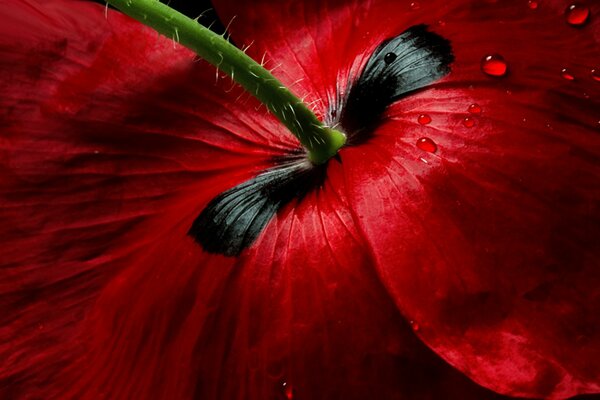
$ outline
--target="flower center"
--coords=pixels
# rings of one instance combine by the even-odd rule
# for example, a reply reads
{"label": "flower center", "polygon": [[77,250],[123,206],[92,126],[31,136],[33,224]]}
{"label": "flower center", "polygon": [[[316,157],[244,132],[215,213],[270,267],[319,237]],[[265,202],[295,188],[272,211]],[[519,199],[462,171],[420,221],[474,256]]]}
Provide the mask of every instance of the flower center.
{"label": "flower center", "polygon": [[[340,126],[348,136],[347,145],[356,145],[368,140],[381,120],[384,112],[389,105],[443,77],[450,72],[450,65],[454,59],[450,44],[447,40],[436,34],[428,31],[425,25],[418,25],[380,44],[369,59],[359,77],[351,83],[347,91],[348,95],[337,105],[331,105],[325,122],[329,126]],[[277,165],[252,179],[222,193],[209,203],[194,222],[189,233],[206,251],[235,257],[253,243],[277,211],[293,200],[301,199],[312,190],[319,190],[326,178],[327,164],[314,165],[299,153],[278,160]]]}
{"label": "flower center", "polygon": [[[210,202],[192,224],[189,233],[206,251],[232,256],[237,255],[253,243],[272,217],[284,206],[294,199],[300,199],[312,190],[319,190],[326,176],[327,164],[332,157],[339,157],[338,150],[345,144],[355,145],[368,140],[381,120],[385,110],[390,104],[415,91],[423,88],[450,72],[450,65],[454,59],[449,41],[436,34],[428,31],[425,25],[414,26],[394,38],[386,40],[375,49],[358,78],[352,81],[346,91],[347,95],[330,108],[324,125],[310,109],[268,71],[226,40],[169,7],[155,0],[106,0],[126,14],[170,37],[189,48],[237,82],[261,102],[299,139],[308,156],[290,155],[278,161],[276,166],[261,173],[254,178],[222,193]],[[331,126],[340,126],[345,133],[335,130]]]}

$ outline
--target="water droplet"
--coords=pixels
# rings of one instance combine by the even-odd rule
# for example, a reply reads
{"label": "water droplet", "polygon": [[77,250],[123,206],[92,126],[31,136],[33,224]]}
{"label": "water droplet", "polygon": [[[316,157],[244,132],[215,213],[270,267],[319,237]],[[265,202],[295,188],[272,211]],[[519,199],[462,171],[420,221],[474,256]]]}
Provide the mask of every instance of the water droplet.
{"label": "water droplet", "polygon": [[596,68],[591,70],[591,75],[593,79],[599,82],[600,82],[600,68]]}
{"label": "water droplet", "polygon": [[426,114],[422,114],[418,116],[418,120],[419,124],[424,125],[425,125],[429,124],[432,120],[430,116]]}
{"label": "water droplet", "polygon": [[576,78],[570,73],[570,72],[567,68],[563,68],[561,71],[561,77],[567,80],[572,81]]}
{"label": "water droplet", "polygon": [[286,382],[283,382],[282,386],[283,392],[284,395],[287,400],[292,400],[294,397],[294,391],[292,386]]}
{"label": "water droplet", "polygon": [[410,8],[413,10],[418,10],[420,7],[420,3],[418,2],[411,2],[410,4]]}
{"label": "water droplet", "polygon": [[567,23],[573,26],[581,26],[585,24],[589,19],[590,11],[588,7],[584,5],[576,3],[573,3],[566,8],[565,14]]}
{"label": "water droplet", "polygon": [[389,53],[388,53],[384,56],[384,60],[386,64],[390,64],[396,60],[397,56],[395,53],[391,52]]}
{"label": "water droplet", "polygon": [[502,55],[496,54],[491,54],[483,57],[481,64],[481,71],[490,76],[497,77],[501,77],[506,75],[508,69],[508,65]]}
{"label": "water droplet", "polygon": [[411,327],[415,332],[418,331],[419,331],[420,327],[418,323],[416,321],[412,320],[410,322]]}
{"label": "water droplet", "polygon": [[423,138],[418,139],[416,144],[418,148],[424,151],[431,153],[435,153],[437,150],[437,146],[435,142],[431,139],[426,137],[421,137]]}
{"label": "water droplet", "polygon": [[480,114],[482,111],[482,107],[475,103],[473,104],[471,104],[468,108],[468,112],[472,114]]}
{"label": "water droplet", "polygon": [[533,10],[537,9],[539,5],[537,1],[533,0],[529,0],[528,3],[528,7]]}
{"label": "water droplet", "polygon": [[465,117],[463,120],[463,125],[468,128],[470,128],[474,126],[475,124],[475,120],[470,117]]}

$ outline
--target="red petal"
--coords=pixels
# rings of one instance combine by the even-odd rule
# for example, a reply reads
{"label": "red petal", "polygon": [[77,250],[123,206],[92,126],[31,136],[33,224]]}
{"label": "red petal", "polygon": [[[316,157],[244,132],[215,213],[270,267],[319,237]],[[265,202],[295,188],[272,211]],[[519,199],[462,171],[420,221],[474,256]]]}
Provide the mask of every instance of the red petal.
{"label": "red petal", "polygon": [[[279,73],[286,83],[305,78],[297,90],[323,98],[335,99],[336,82],[344,82],[352,65],[359,65],[381,39],[398,33],[415,24],[424,23],[451,41],[457,58],[451,76],[440,84],[400,102],[388,112],[389,120],[367,145],[341,151],[351,194],[349,200],[376,257],[380,274],[406,318],[419,321],[421,338],[440,355],[483,386],[511,395],[562,398],[580,393],[600,392],[600,334],[600,275],[598,268],[600,227],[598,203],[599,159],[600,86],[590,74],[599,64],[600,23],[595,17],[579,30],[567,24],[564,14],[569,2],[547,0],[531,10],[525,1],[482,1],[424,2],[412,9],[407,2],[287,2],[274,7],[262,0],[245,8],[231,2],[219,2],[218,8],[225,16],[237,14],[232,30],[245,40],[255,40],[254,55],[267,50],[270,57],[287,66]],[[480,62],[487,54],[501,54],[508,63],[508,76],[494,79],[481,73]],[[421,137],[431,138],[437,146],[437,154],[424,152],[415,145]],[[417,123],[419,114],[429,114],[433,121],[425,127]],[[600,4],[589,4],[592,16],[600,16]],[[560,76],[564,67],[576,78],[572,81]],[[468,111],[473,103],[483,108],[480,114]]]}
{"label": "red petal", "polygon": [[[96,4],[70,1],[6,1],[0,6],[0,124],[2,131],[0,142],[0,223],[2,277],[0,281],[0,360],[0,398],[29,398],[26,392],[45,385],[73,356],[62,347],[74,338],[88,306],[116,272],[144,252],[143,248],[169,230],[169,220],[148,227],[147,222],[178,208],[182,189],[203,181],[203,193],[215,195],[271,164],[270,158],[298,145],[272,118],[245,97],[236,101],[239,91],[224,92],[232,85],[226,80],[215,86],[215,71],[196,61],[191,53],[121,15]],[[246,112],[230,112],[243,104]],[[193,192],[185,200],[195,199]]]}
{"label": "red petal", "polygon": [[194,202],[180,203],[180,208],[170,216],[164,216],[171,221],[188,215],[130,268],[107,287],[88,318],[89,338],[84,343],[86,357],[74,366],[69,377],[69,392],[59,397],[85,399],[103,396],[113,399],[147,398],[160,399],[286,399],[290,398],[327,399],[403,398],[420,399],[442,398],[449,392],[462,399],[497,399],[501,398],[474,384],[429,351],[414,335],[410,326],[402,319],[371,266],[372,261],[347,207],[341,164],[332,164],[329,169],[330,182],[321,191],[310,194],[300,204],[287,206],[269,225],[257,243],[239,259],[205,254],[191,238],[183,239],[199,209]]}
{"label": "red petal", "polygon": [[[377,281],[365,266],[370,260],[365,249],[357,244],[361,239],[350,221],[357,219],[376,250],[382,275],[386,278],[386,285],[393,291],[394,299],[408,316],[417,315],[419,318],[419,334],[439,353],[478,380],[498,390],[531,393],[550,393],[542,375],[536,380],[543,383],[533,390],[530,387],[515,389],[512,375],[503,381],[505,371],[490,377],[485,362],[469,364],[476,356],[483,355],[483,361],[493,360],[497,349],[492,347],[500,331],[495,324],[486,329],[480,324],[473,327],[473,348],[462,345],[472,337],[464,330],[464,321],[477,322],[490,311],[492,322],[496,312],[493,302],[490,309],[475,308],[473,315],[463,312],[486,299],[468,297],[472,292],[466,290],[447,293],[447,286],[453,287],[453,277],[462,273],[467,275],[464,280],[479,288],[490,284],[486,280],[497,275],[480,273],[479,268],[468,269],[480,261],[489,262],[490,256],[482,255],[479,241],[465,239],[460,231],[460,226],[472,232],[482,222],[472,216],[471,209],[463,219],[463,207],[452,202],[457,199],[474,202],[475,215],[489,216],[496,203],[507,204],[500,200],[516,196],[514,186],[506,182],[506,193],[498,201],[482,196],[482,186],[487,190],[499,179],[480,161],[501,159],[500,167],[513,167],[511,162],[519,161],[515,170],[509,169],[509,177],[513,172],[523,172],[522,153],[495,154],[495,150],[505,149],[496,132],[508,135],[509,140],[519,139],[524,130],[511,131],[505,122],[506,116],[515,109],[513,101],[495,103],[488,96],[490,92],[467,97],[482,102],[486,109],[497,104],[498,116],[489,119],[491,129],[483,131],[482,148],[467,148],[470,157],[460,163],[456,157],[442,160],[433,172],[410,157],[414,149],[401,140],[407,138],[396,134],[395,129],[411,126],[404,121],[390,123],[371,144],[344,152],[344,171],[331,171],[331,186],[339,188],[343,173],[350,183],[351,200],[356,203],[354,217],[350,217],[343,204],[337,203],[331,192],[326,191],[320,202],[316,194],[293,210],[289,208],[270,224],[262,239],[237,266],[218,257],[210,257],[198,253],[198,248],[191,241],[181,241],[192,219],[213,195],[250,175],[250,167],[247,166],[239,173],[216,176],[202,173],[184,176],[191,180],[175,179],[174,187],[160,191],[159,199],[148,202],[155,207],[148,212],[156,214],[163,204],[172,206],[146,224],[138,225],[139,230],[119,225],[104,238],[97,237],[94,231],[87,241],[96,246],[100,243],[106,245],[90,256],[85,247],[80,247],[82,235],[76,229],[72,238],[66,237],[63,228],[41,242],[50,248],[42,254],[52,256],[45,260],[34,247],[32,260],[41,261],[45,272],[49,265],[58,265],[54,270],[63,275],[70,253],[63,249],[83,249],[81,256],[72,258],[72,280],[58,279],[64,286],[56,286],[54,292],[59,299],[44,307],[39,306],[49,298],[46,292],[38,304],[29,302],[33,314],[16,321],[23,325],[23,321],[35,321],[41,314],[56,313],[62,318],[69,306],[80,312],[82,308],[65,292],[65,287],[82,290],[85,302],[94,297],[97,289],[91,290],[81,285],[81,280],[101,287],[117,268],[127,263],[131,266],[123,274],[111,281],[93,312],[87,314],[88,338],[81,344],[69,343],[68,350],[87,356],[74,365],[70,375],[74,379],[70,393],[79,398],[97,398],[102,393],[111,398],[177,398],[177,394],[194,392],[203,398],[269,398],[274,389],[286,391],[291,384],[303,398],[331,397],[367,398],[379,395],[379,398],[396,397],[397,394],[413,398],[446,398],[448,392],[460,398],[484,398],[490,395],[455,374],[444,364],[436,364],[436,360],[415,341],[402,325]],[[67,341],[73,336],[64,330],[66,324],[61,321],[61,330],[55,328],[47,343],[40,343],[40,335],[16,333],[12,324],[8,331],[12,336],[36,339],[32,344],[12,343],[19,350],[8,351],[16,361],[9,377],[9,398],[21,395],[16,388],[28,387],[30,396],[48,398],[48,392],[43,391],[57,365],[39,375],[39,369],[52,364],[42,363],[41,359],[53,359],[57,364],[71,359],[59,352],[62,357],[49,353],[49,348],[64,350],[65,347],[53,347],[55,341]],[[64,158],[65,151],[50,158],[42,146],[48,138],[43,135],[35,141],[39,153],[46,155],[43,166],[63,166],[55,170],[66,174],[67,182],[53,180],[57,193],[49,192],[49,187],[38,186],[40,177],[47,176],[47,169],[34,174],[34,168],[24,170],[39,181],[33,193],[25,192],[22,199],[38,199],[49,193],[47,202],[59,204],[63,196],[69,197],[72,193],[64,193],[67,188],[73,188],[77,203],[81,187],[96,187],[87,180],[74,184],[70,177],[72,170]],[[458,253],[460,270],[445,262],[436,249],[431,256],[434,262],[430,270],[425,262],[406,262],[412,258],[414,249],[421,249],[425,233],[406,231],[419,225],[413,220],[418,214],[440,227],[433,233],[449,230],[448,244],[445,236],[433,237],[442,247],[456,244],[451,254]],[[553,340],[551,329],[549,339],[543,329],[548,325],[548,310],[555,313],[564,305],[578,307],[561,299],[554,304],[542,300],[533,316],[539,317],[543,327],[526,327],[524,337],[543,351],[556,349],[557,343],[572,352],[573,347],[562,341]],[[127,160],[147,161],[164,155],[167,160],[179,159],[187,150],[183,145],[165,146],[164,143],[146,148],[145,142],[137,141],[118,152],[127,156]],[[266,123],[257,114],[236,112],[241,115],[226,117],[218,106],[234,99],[216,100],[209,104],[216,104],[200,111],[213,117],[205,120],[214,120],[214,115],[222,115],[226,129],[217,130],[214,127],[206,127],[216,135],[213,144],[223,144],[222,134],[231,139],[228,130],[236,131],[241,125],[237,118],[260,120],[262,126]],[[93,269],[92,279],[77,273],[81,267],[90,268],[85,262],[90,259],[98,261],[98,257],[110,248],[122,249],[125,255],[137,244],[146,244],[145,251],[123,258],[121,263],[111,263],[111,272]],[[226,157],[227,154],[212,153],[226,166],[245,165],[253,162],[255,170],[267,154],[276,153],[268,149],[260,148],[240,138],[241,143],[226,149],[225,153],[240,150],[255,155],[252,157]],[[538,216],[552,215],[557,222],[565,222],[565,232],[581,233],[573,229],[570,219],[556,215],[556,210],[538,209],[528,203],[521,207],[500,207],[501,215],[508,214],[506,225],[520,227],[514,219],[531,218],[526,210]],[[567,174],[558,176],[557,186],[572,178],[573,167],[587,166],[578,153],[573,157],[579,161],[565,167],[564,153],[558,152],[559,159],[557,167],[550,162],[548,156],[539,158],[551,165],[550,172],[561,173],[566,168]],[[389,203],[378,212],[382,199],[373,196],[373,189],[381,189],[383,198],[395,194],[395,184],[412,191],[413,199],[403,192],[393,199],[399,207],[390,210]],[[497,233],[489,229],[499,225],[502,229],[498,232],[512,250],[517,242],[506,237],[506,230],[501,219],[493,220],[496,224],[484,224],[481,233],[488,241]],[[49,112],[82,113],[78,103],[61,98],[50,106]],[[194,156],[176,171],[203,171],[202,158],[195,164],[196,157],[207,151],[205,146],[189,150]],[[94,202],[83,215],[87,219],[99,212],[110,217],[115,212],[103,201]],[[60,212],[41,210],[39,202],[34,210],[34,216],[43,211],[51,216],[70,216],[78,207],[71,202],[68,209],[61,209]],[[33,267],[14,257],[18,265],[26,265],[19,269],[15,280],[24,278],[25,268],[33,268],[34,276],[43,276],[37,263],[32,262]],[[161,135],[170,130],[165,127],[165,121],[173,122],[174,111],[163,120],[149,119],[148,127],[160,127]],[[75,132],[81,132],[80,128],[71,132],[67,139],[59,143],[75,143],[77,148],[65,147],[69,154],[81,154],[80,141],[73,141]],[[95,94],[95,83],[78,83],[67,87],[66,99],[78,98],[69,91],[91,85]],[[586,143],[589,135],[586,129],[573,130],[576,143]],[[6,183],[15,194],[29,187],[15,179]],[[411,213],[418,204],[440,207],[440,216],[430,214],[430,208]],[[545,106],[541,110],[528,110],[528,115],[540,118],[556,108]],[[538,184],[524,194],[546,193],[550,188],[547,184]],[[591,188],[582,188],[580,193],[573,182],[567,187],[588,200]],[[127,190],[134,197],[145,185],[136,185],[125,181]],[[413,160],[407,174],[393,160]],[[115,115],[119,126],[129,126],[115,109],[101,118]],[[504,319],[513,324],[524,321],[520,313],[510,314]],[[536,275],[528,272],[523,285],[537,285]],[[176,198],[170,190],[186,187],[187,196]],[[53,379],[54,389],[60,391],[65,388],[65,379]],[[167,79],[165,87],[185,85],[177,78]],[[388,252],[390,246],[414,244],[414,249],[400,248],[396,252]],[[152,102],[151,113],[144,114],[144,119],[154,115],[156,110],[168,111]],[[505,275],[499,277],[500,283],[509,281],[517,272],[508,268],[508,278]],[[468,299],[457,306],[444,304],[440,300]],[[306,261],[308,248],[323,259]],[[334,65],[323,76],[334,78],[339,68]],[[282,368],[276,368],[269,358],[284,359]],[[581,295],[587,302],[590,298],[585,296],[594,293],[594,281],[589,281],[591,290]],[[511,347],[516,360],[522,355],[519,345]],[[25,143],[17,141],[10,153],[23,149]],[[122,140],[106,140],[107,151]],[[77,123],[78,117],[60,121],[68,126]],[[546,144],[548,135],[528,139]],[[414,305],[423,302],[422,315],[413,311]],[[465,91],[459,90],[456,106],[465,99]],[[500,297],[508,286],[520,290],[519,287],[498,284]],[[462,166],[473,167],[477,173],[471,177]],[[558,118],[556,127],[573,127]],[[581,228],[597,235],[596,225]],[[518,253],[527,256],[528,250],[535,249],[534,243]],[[277,371],[285,371],[286,390]],[[91,199],[104,199],[100,191],[92,193]],[[111,97],[110,104],[131,104]],[[192,178],[198,178],[198,187],[188,187]],[[382,223],[387,211],[399,211]],[[164,167],[149,169],[156,173],[152,177],[164,172]],[[10,220],[9,226],[19,226],[18,217]],[[582,380],[572,383],[571,391],[582,385]],[[458,179],[465,177],[476,183],[469,185]],[[342,327],[331,326],[337,315]],[[317,96],[332,85],[318,87]],[[386,183],[387,167],[394,178]],[[321,207],[319,220],[314,209],[318,203]],[[41,355],[41,359],[33,355],[34,344]],[[539,177],[539,168],[526,177]],[[119,204],[128,202],[128,196],[119,197]],[[127,167],[113,159],[111,166]],[[147,244],[159,235],[161,240],[155,244]],[[439,295],[432,283],[441,283]],[[325,325],[332,331],[331,337],[323,331]],[[455,309],[458,319],[447,318]],[[402,263],[387,257],[402,256]],[[441,128],[455,132],[453,124]],[[422,284],[419,274],[422,267],[425,272]],[[455,337],[456,327],[465,337]],[[105,171],[91,162],[94,171]],[[145,211],[146,200],[137,204]],[[66,103],[67,107],[54,108],[53,105]],[[110,192],[112,185],[104,183],[103,187]],[[380,149],[380,145],[393,150],[392,153]],[[40,222],[36,222],[29,229],[38,229]],[[551,379],[556,368],[547,370]],[[597,215],[589,204],[589,215]],[[419,278],[419,286],[408,278]],[[597,343],[589,341],[592,349],[597,349]],[[159,179],[156,188],[165,188]],[[362,186],[373,179],[372,187]],[[15,300],[17,313],[23,312]],[[107,95],[114,92],[114,87],[106,90]],[[281,134],[276,128],[273,140]],[[22,250],[25,241],[16,242]],[[202,128],[202,117],[195,121]],[[61,175],[50,169],[50,176]],[[499,253],[500,262],[508,258]],[[265,304],[273,299],[272,309]],[[20,349],[28,349],[24,354],[17,353]],[[552,354],[551,362],[560,360]],[[200,375],[199,385],[192,387]],[[416,108],[423,107],[423,103],[414,104]],[[589,309],[598,310],[592,302]],[[531,358],[538,363],[540,355]],[[2,166],[12,171],[13,165]],[[586,212],[575,214],[580,219]],[[340,222],[336,214],[343,212]],[[30,165],[38,166],[37,158]],[[455,192],[446,192],[446,189],[455,188]],[[115,174],[114,169],[109,170],[112,178]],[[250,345],[256,343],[254,354]],[[372,19],[383,16],[374,13]],[[132,69],[135,64],[123,64]],[[578,208],[573,204],[566,204],[567,207]],[[95,115],[92,111],[84,119]],[[476,369],[483,364],[483,372]],[[290,74],[295,70],[290,63]],[[205,81],[198,72],[199,81]],[[137,148],[143,142],[143,151]],[[270,370],[275,378],[267,376]],[[528,234],[527,228],[519,233]],[[372,161],[365,163],[364,156]],[[576,179],[586,178],[585,173]],[[325,223],[329,214],[332,220]],[[493,300],[496,293],[490,290]],[[135,128],[133,134],[141,135]],[[15,214],[23,219],[25,214]],[[284,142],[281,147],[292,145]],[[500,245],[491,250],[499,251]],[[565,293],[572,300],[572,293]],[[186,124],[189,118],[181,118]],[[407,179],[398,179],[399,174]],[[581,251],[581,242],[576,244]],[[27,217],[25,221],[36,221]],[[192,128],[186,125],[180,129]],[[33,129],[30,134],[40,131]],[[137,74],[129,76],[133,80]],[[429,127],[435,127],[435,121]]]}
{"label": "red petal", "polygon": [[[64,35],[52,27],[60,15],[48,6],[42,10],[50,19],[50,28],[28,13],[29,24],[13,23],[15,32],[2,43],[2,53],[12,57],[2,68],[13,73],[14,79],[3,81],[28,108],[2,120],[11,134],[2,147],[11,158],[2,164],[11,179],[2,182],[6,197],[27,207],[2,210],[10,231],[1,233],[16,251],[2,254],[2,261],[14,264],[14,273],[4,290],[10,300],[3,309],[18,317],[7,321],[3,351],[11,361],[2,371],[2,395],[11,398],[144,398],[263,399],[295,393],[304,398],[440,398],[450,391],[465,399],[498,398],[457,373],[420,343],[400,316],[370,267],[372,262],[345,204],[343,187],[328,186],[319,194],[313,193],[297,208],[290,206],[271,223],[259,242],[240,260],[206,255],[186,234],[193,219],[215,194],[238,183],[265,165],[264,158],[278,151],[258,145],[286,140],[279,148],[295,144],[262,113],[234,101],[235,97],[206,94],[207,76],[187,63],[189,55],[173,58],[181,52],[162,40],[154,61],[146,66],[146,51],[135,52],[129,47],[141,40],[158,40],[117,14],[109,13],[109,30],[98,7],[69,4],[73,20],[64,28],[66,33],[86,22],[85,41],[115,41],[104,54],[81,52],[75,62],[53,51],[48,52],[57,65],[48,69],[51,73],[74,64],[76,71],[57,75],[60,83],[72,75],[81,75],[57,101],[52,80],[22,76],[21,72],[49,62],[45,57],[31,65],[28,51],[15,58],[15,40],[34,31],[40,40],[23,40],[24,50]],[[110,60],[121,57],[125,82],[110,84],[112,78],[84,79],[91,59]],[[13,19],[32,4],[12,4],[6,15]],[[339,164],[331,167],[331,184],[343,181]],[[174,109],[160,99],[175,95],[181,108]],[[192,71],[182,75],[175,64],[180,59]],[[99,25],[97,33],[91,32],[86,18]],[[97,106],[80,108],[80,98]],[[124,30],[131,34],[123,44],[119,38]],[[139,211],[139,219],[120,218]],[[30,291],[17,284],[28,279]],[[39,99],[30,97],[45,86]],[[222,170],[212,171],[214,158]],[[267,140],[251,140],[261,133]],[[66,102],[69,108],[52,108]],[[225,112],[227,104],[236,115]],[[107,223],[100,229],[96,219]],[[30,83],[23,88],[13,82]],[[197,89],[188,83],[197,79]],[[37,109],[50,107],[43,115]]]}

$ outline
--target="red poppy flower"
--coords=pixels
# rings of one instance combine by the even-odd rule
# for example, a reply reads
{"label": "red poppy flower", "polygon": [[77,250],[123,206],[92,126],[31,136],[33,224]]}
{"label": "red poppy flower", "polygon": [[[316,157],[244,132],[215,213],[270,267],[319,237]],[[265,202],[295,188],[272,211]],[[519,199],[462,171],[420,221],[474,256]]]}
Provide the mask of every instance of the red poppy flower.
{"label": "red poppy flower", "polygon": [[13,399],[297,399],[498,399],[508,396],[559,398],[600,392],[600,214],[599,210],[600,94],[600,4],[558,0],[454,1],[294,1],[214,2],[224,21],[230,20],[234,39],[269,67],[328,123],[336,123],[349,134],[350,143],[323,167],[313,167],[304,160],[298,141],[254,100],[180,46],[120,14],[94,4],[65,0],[5,0],[0,10],[0,147],[1,187],[0,398]]}

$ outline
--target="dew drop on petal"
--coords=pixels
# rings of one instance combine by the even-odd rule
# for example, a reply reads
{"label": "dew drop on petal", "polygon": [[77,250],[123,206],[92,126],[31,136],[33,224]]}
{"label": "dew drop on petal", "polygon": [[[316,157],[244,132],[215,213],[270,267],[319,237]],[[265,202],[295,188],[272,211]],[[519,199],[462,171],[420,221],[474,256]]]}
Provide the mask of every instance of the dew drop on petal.
{"label": "dew drop on petal", "polygon": [[418,148],[424,151],[431,153],[435,153],[437,150],[437,146],[435,142],[431,139],[426,137],[421,137],[423,138],[418,139],[416,144]]}
{"label": "dew drop on petal", "polygon": [[599,82],[600,82],[600,68],[596,68],[591,70],[591,75],[593,79]]}
{"label": "dew drop on petal", "polygon": [[294,391],[292,386],[287,382],[283,382],[282,386],[283,392],[284,395],[286,400],[293,400],[294,396]]}
{"label": "dew drop on petal", "polygon": [[418,2],[411,2],[410,4],[410,8],[413,10],[418,10],[420,7],[420,3]]}
{"label": "dew drop on petal", "polygon": [[473,104],[471,104],[468,108],[468,112],[472,114],[479,114],[483,111],[482,110],[481,106],[475,103]]}
{"label": "dew drop on petal", "polygon": [[535,0],[529,0],[528,3],[528,7],[533,10],[537,9],[539,5],[537,1]]}
{"label": "dew drop on petal", "polygon": [[432,120],[430,116],[426,114],[421,114],[420,116],[419,114],[417,121],[418,119],[419,124],[424,125],[425,125],[429,124]]}
{"label": "dew drop on petal", "polygon": [[386,64],[390,64],[396,60],[397,56],[395,53],[391,52],[389,53],[388,53],[384,56],[384,60]]}
{"label": "dew drop on petal", "polygon": [[508,69],[508,65],[502,55],[496,54],[491,54],[484,56],[481,62],[481,71],[490,76],[497,77],[501,77],[506,75]]}
{"label": "dew drop on petal", "polygon": [[584,5],[576,3],[573,3],[566,8],[565,14],[567,23],[573,26],[581,26],[585,24],[588,20],[590,15],[590,11],[588,7]]}
{"label": "dew drop on petal", "polygon": [[411,320],[410,323],[411,327],[415,332],[418,331],[419,331],[420,327],[418,323],[419,322],[417,322],[413,320]]}
{"label": "dew drop on petal", "polygon": [[475,121],[473,118],[469,117],[465,117],[462,122],[465,127],[470,128],[474,126],[475,125]]}
{"label": "dew drop on petal", "polygon": [[572,81],[576,78],[570,73],[570,72],[567,68],[563,68],[561,71],[561,77],[567,80]]}

